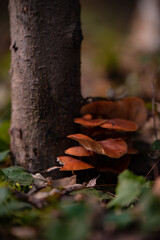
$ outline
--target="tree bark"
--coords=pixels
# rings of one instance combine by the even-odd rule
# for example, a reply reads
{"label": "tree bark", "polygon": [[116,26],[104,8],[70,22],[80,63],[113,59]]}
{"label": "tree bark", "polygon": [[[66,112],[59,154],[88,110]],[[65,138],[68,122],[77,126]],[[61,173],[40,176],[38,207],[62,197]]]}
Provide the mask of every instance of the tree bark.
{"label": "tree bark", "polygon": [[75,127],[73,123],[73,118],[79,114],[81,96],[80,91],[80,48],[82,37],[80,21],[80,7],[79,0],[20,0],[10,0],[9,6],[10,16],[11,46],[11,54],[12,58],[11,63],[12,107],[11,127],[10,129],[11,143],[11,150],[15,164],[23,166],[28,170],[32,172],[38,172],[56,164],[56,156],[64,154],[64,150],[70,145],[66,137],[70,133],[75,132]]}

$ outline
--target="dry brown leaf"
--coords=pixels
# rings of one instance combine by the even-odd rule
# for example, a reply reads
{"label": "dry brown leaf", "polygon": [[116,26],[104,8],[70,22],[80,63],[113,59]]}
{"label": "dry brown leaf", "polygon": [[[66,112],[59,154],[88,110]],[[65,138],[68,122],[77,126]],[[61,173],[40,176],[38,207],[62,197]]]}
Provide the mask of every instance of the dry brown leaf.
{"label": "dry brown leaf", "polygon": [[66,188],[67,186],[67,188],[76,184],[76,175],[75,175],[68,177],[55,180],[52,181],[52,187],[54,188],[61,187]]}
{"label": "dry brown leaf", "polygon": [[34,184],[38,190],[39,189],[45,187],[50,183],[50,180],[47,178],[45,178],[39,173],[33,175],[32,173],[32,177],[34,178]]}
{"label": "dry brown leaf", "polygon": [[10,233],[15,237],[19,239],[36,239],[36,235],[37,235],[36,229],[33,228],[28,226],[16,226],[18,227],[13,227],[10,229]]}
{"label": "dry brown leaf", "polygon": [[86,186],[87,187],[95,187],[95,186],[97,182],[97,180],[100,176],[99,174],[99,176],[90,180]]}

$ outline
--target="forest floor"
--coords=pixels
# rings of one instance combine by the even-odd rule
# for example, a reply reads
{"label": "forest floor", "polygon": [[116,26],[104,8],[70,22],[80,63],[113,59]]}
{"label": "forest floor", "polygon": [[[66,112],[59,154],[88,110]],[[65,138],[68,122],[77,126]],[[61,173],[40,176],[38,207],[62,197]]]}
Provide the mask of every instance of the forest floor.
{"label": "forest floor", "polygon": [[[78,171],[70,171],[70,176],[68,177],[55,180],[58,169],[54,166],[50,169],[46,169],[44,173],[40,173],[32,174],[25,171],[22,167],[16,166],[12,166],[9,151],[9,138],[8,133],[9,121],[3,116],[0,127],[0,226],[0,239],[29,239],[33,240],[40,239],[50,240],[54,239],[61,240],[100,240],[109,239],[114,240],[127,239],[136,240],[159,239],[160,229],[160,179],[159,175],[160,147],[160,139],[150,143],[145,141],[147,131],[145,128],[136,134],[135,141],[138,152],[132,158],[128,169],[123,171],[118,167],[119,174],[113,172],[115,165],[111,166],[112,171],[103,172],[94,169]],[[152,120],[149,124],[150,137],[153,129],[152,125]],[[103,157],[99,154],[98,162]],[[68,167],[68,163],[64,163],[64,167]],[[147,119],[146,125],[149,121],[148,118]]]}

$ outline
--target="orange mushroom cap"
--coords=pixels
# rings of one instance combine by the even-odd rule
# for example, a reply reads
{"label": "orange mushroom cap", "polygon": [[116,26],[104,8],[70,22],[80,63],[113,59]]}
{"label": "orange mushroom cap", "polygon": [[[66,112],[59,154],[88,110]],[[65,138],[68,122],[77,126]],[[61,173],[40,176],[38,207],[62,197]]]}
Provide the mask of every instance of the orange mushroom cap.
{"label": "orange mushroom cap", "polygon": [[109,119],[111,120],[105,119],[92,119],[90,120],[82,118],[76,118],[75,117],[74,122],[82,125],[86,127],[95,127],[99,126],[100,127],[114,130],[127,131],[136,131],[138,129],[138,125],[135,122],[123,119]]}
{"label": "orange mushroom cap", "polygon": [[104,128],[117,130],[124,131],[131,131],[129,132],[136,131],[138,129],[138,125],[135,122],[123,119],[110,119],[112,120],[108,120],[101,124],[100,127]]}
{"label": "orange mushroom cap", "polygon": [[76,171],[88,169],[94,168],[93,166],[89,164],[82,161],[81,161],[69,156],[59,156],[57,159],[58,162],[63,165],[60,170],[61,171]]}
{"label": "orange mushroom cap", "polygon": [[122,156],[127,153],[128,149],[128,147],[125,141],[119,138],[120,139],[113,139],[112,138],[105,140],[101,141],[97,141],[103,146],[105,152],[105,156],[106,155],[112,158],[120,158]]}
{"label": "orange mushroom cap", "polygon": [[100,125],[106,121],[107,120],[101,119],[88,119],[80,118],[76,118],[75,117],[74,122],[82,125],[88,127],[95,127]]}
{"label": "orange mushroom cap", "polygon": [[67,148],[69,149],[65,150],[65,154],[67,154],[80,157],[90,156],[93,154],[91,153],[93,152],[89,151],[83,147],[81,146],[74,146],[76,147]]}
{"label": "orange mushroom cap", "polygon": [[82,117],[85,119],[86,119],[90,120],[94,117],[90,114],[87,114]]}
{"label": "orange mushroom cap", "polygon": [[121,139],[109,139],[102,141],[100,141],[98,142],[87,136],[83,134],[72,134],[74,135],[70,135],[67,137],[77,141],[85,148],[90,151],[92,151],[96,153],[106,155],[112,158],[119,158],[125,154],[127,153],[127,145],[125,141]]}
{"label": "orange mushroom cap", "polygon": [[140,128],[143,127],[143,126],[147,119],[147,112],[144,101],[141,99],[137,97],[129,97],[123,99],[119,101],[98,101],[86,104],[81,108],[81,112],[82,116],[86,114],[91,114],[95,116],[100,116],[104,118],[112,119],[117,118],[130,120],[136,122]]}

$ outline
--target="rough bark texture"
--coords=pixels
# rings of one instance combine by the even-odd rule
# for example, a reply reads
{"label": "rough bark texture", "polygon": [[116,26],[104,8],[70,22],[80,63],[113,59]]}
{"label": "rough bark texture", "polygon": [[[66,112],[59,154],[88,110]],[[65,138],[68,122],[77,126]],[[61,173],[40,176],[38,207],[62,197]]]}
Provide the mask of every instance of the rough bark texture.
{"label": "rough bark texture", "polygon": [[10,0],[9,6],[10,16],[11,42],[11,52],[12,56],[11,69],[12,99],[12,115],[10,132],[11,138],[11,150],[15,163],[23,166],[31,172],[40,171],[56,164],[56,156],[64,153],[69,144],[66,136],[71,133],[75,132],[75,127],[73,124],[73,118],[78,115],[80,106],[80,47],[82,38],[80,22],[80,6],[78,0]]}

